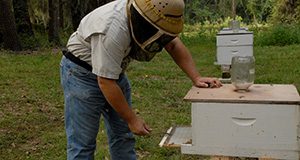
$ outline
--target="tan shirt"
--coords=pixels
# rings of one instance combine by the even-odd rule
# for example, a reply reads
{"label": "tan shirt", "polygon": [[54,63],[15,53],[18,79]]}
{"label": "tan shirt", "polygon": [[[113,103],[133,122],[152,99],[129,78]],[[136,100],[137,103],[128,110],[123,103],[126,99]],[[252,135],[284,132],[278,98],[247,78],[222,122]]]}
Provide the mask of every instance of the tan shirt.
{"label": "tan shirt", "polygon": [[97,75],[103,77],[113,79],[118,79],[121,72],[126,68],[128,59],[130,59],[127,56],[130,50],[130,41],[131,43],[130,33],[128,27],[128,22],[126,10],[126,0],[116,0],[107,4],[96,9],[87,15],[82,19],[77,31],[73,33],[70,37],[68,42],[67,47],[75,56],[80,58],[81,60],[85,61],[91,65],[93,69],[92,72]]}

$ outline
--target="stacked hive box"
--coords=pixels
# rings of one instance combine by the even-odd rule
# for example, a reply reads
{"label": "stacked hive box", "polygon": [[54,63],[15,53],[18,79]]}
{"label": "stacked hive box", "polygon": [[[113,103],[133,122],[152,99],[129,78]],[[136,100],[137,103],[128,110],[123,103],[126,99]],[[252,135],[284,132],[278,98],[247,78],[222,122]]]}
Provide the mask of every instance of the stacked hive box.
{"label": "stacked hive box", "polygon": [[278,85],[256,84],[251,87],[249,92],[241,93],[234,91],[234,87],[230,84],[225,84],[222,88],[216,89],[197,88],[193,87],[185,97],[186,100],[192,101],[192,119],[191,134],[192,144],[185,144],[181,146],[182,153],[189,154],[212,155],[234,156],[241,157],[268,157],[276,159],[285,159],[294,160],[299,159],[299,125],[300,121],[299,110],[300,98],[295,86],[291,85]]}
{"label": "stacked hive box", "polygon": [[239,32],[236,33],[229,29],[222,29],[217,35],[217,49],[216,60],[215,64],[221,66],[222,74],[222,79],[220,80],[225,80],[222,82],[226,82],[226,79],[230,81],[230,68],[232,57],[237,56],[253,56],[253,33],[248,31],[244,29],[240,29]]}

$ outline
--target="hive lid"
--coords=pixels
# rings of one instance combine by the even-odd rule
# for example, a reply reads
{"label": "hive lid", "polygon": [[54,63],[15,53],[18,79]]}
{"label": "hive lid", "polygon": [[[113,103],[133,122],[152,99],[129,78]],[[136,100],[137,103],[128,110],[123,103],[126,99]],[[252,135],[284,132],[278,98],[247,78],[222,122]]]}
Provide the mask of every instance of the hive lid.
{"label": "hive lid", "polygon": [[223,28],[222,30],[217,33],[217,35],[240,35],[249,34],[253,34],[253,32],[252,31],[248,31],[248,29],[246,28],[240,28],[239,32],[236,33],[232,31],[232,29],[227,28]]}
{"label": "hive lid", "polygon": [[300,98],[296,88],[294,85],[284,84],[255,84],[250,87],[248,92],[240,93],[234,91],[234,86],[231,84],[223,84],[222,88],[202,88],[192,87],[184,98],[185,100],[195,102],[200,102],[223,103],[253,103],[276,104],[300,104]]}

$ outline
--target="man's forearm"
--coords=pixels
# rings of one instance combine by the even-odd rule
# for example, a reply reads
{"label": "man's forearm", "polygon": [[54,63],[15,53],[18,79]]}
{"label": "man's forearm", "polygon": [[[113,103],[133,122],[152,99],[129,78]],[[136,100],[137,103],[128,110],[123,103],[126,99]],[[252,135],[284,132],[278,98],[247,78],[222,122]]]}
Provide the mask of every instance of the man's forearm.
{"label": "man's forearm", "polygon": [[199,73],[196,68],[196,66],[193,60],[191,55],[188,50],[178,37],[165,46],[165,48],[179,67],[184,71],[193,82],[195,86],[200,87],[205,87],[205,88],[209,87],[213,88],[216,87],[220,87],[222,86],[221,82],[217,79],[212,77],[201,77]]}
{"label": "man's forearm", "polygon": [[170,55],[171,55],[173,59],[180,68],[187,74],[189,78],[193,81],[198,77],[200,76],[199,72],[197,71],[196,66],[193,60],[191,55],[188,50],[181,41],[180,39],[176,38],[176,39],[165,47],[165,48]]}
{"label": "man's forearm", "polygon": [[132,120],[136,118],[136,116],[135,114],[129,106],[121,89],[117,84],[115,80],[98,77],[98,83],[101,90],[109,104],[113,107],[116,111],[126,122],[130,122]]}

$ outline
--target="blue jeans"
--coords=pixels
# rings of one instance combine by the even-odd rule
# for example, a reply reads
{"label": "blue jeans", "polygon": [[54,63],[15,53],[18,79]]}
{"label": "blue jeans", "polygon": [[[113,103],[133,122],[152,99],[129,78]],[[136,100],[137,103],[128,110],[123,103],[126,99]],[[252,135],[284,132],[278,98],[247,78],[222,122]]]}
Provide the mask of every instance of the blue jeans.
{"label": "blue jeans", "polygon": [[[135,143],[134,135],[130,131],[127,124],[123,119],[119,117],[118,113],[110,106],[99,88],[97,81],[97,76],[91,72],[74,63],[67,58],[63,57],[61,61],[61,84],[64,91],[65,109],[65,126],[67,137],[67,160],[90,160],[94,159],[94,153],[96,146],[96,139],[99,127],[100,116],[103,114],[106,131],[107,133],[111,159],[116,160],[136,160],[136,155],[134,147]],[[129,82],[125,74],[121,74],[117,82],[126,98],[131,107],[131,90]]]}

